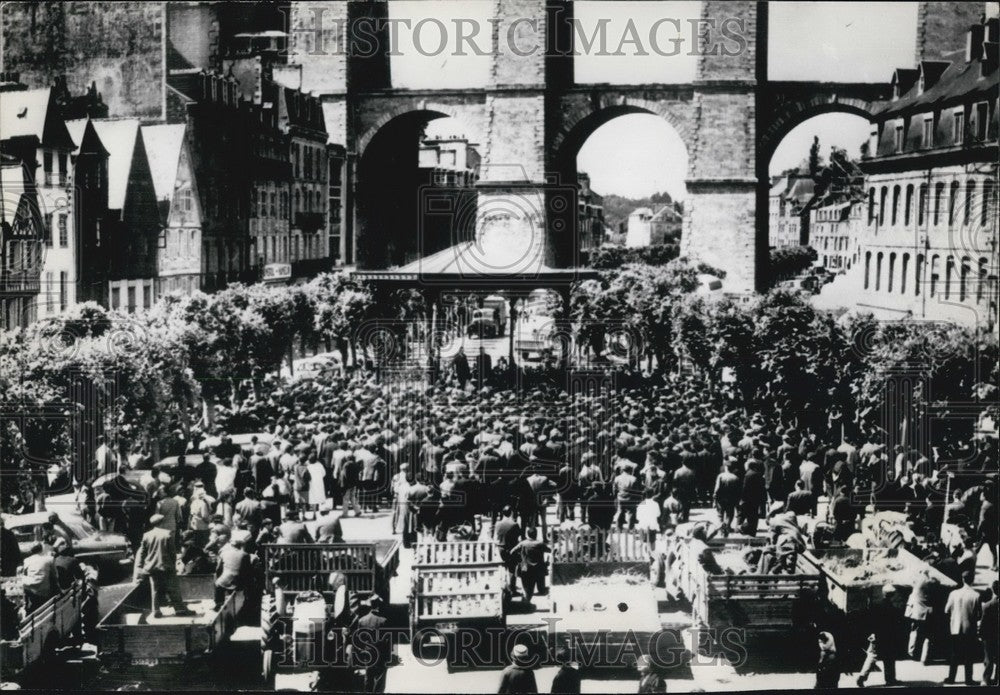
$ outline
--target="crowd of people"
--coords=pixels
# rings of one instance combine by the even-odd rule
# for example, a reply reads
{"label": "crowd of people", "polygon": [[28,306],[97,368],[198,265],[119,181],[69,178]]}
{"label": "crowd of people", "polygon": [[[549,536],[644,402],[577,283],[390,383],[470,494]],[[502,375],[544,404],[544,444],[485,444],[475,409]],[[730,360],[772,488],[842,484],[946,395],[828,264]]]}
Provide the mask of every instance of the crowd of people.
{"label": "crowd of people", "polygon": [[[823,423],[777,407],[767,412],[746,412],[730,388],[684,373],[649,378],[619,371],[594,390],[549,382],[515,390],[473,375],[460,356],[450,377],[432,385],[400,375],[396,380],[361,370],[281,383],[220,410],[212,427],[176,434],[161,453],[173,457],[155,466],[144,443],[121,455],[104,446],[91,479],[77,482],[85,514],[100,526],[127,534],[136,552],[135,577],[151,579],[154,617],[166,603],[185,613],[176,585],[177,573],[216,573],[216,609],[237,588],[259,593],[262,574],[258,550],[262,544],[342,540],[339,515],[359,517],[391,507],[393,529],[408,547],[424,539],[493,538],[508,569],[510,594],[518,593],[517,578],[526,601],[545,591],[548,523],[580,527],[638,529],[650,545],[689,520],[694,507],[715,507],[720,521],[713,533],[755,535],[763,522],[770,526],[772,542],[756,559],[761,572],[793,571],[795,554],[807,546],[848,542],[860,529],[866,510],[896,510],[906,514],[931,565],[962,583],[984,545],[997,563],[996,441],[956,440],[922,453],[904,446],[886,447],[884,431],[860,430],[832,415]],[[959,611],[975,624],[995,619],[996,592],[991,613],[959,596],[949,602],[952,634],[966,634],[972,623],[954,617]],[[821,641],[825,673],[833,669],[834,637]],[[906,615],[916,639],[926,616],[908,606]],[[876,634],[870,655],[888,660],[890,651]],[[237,445],[224,430],[258,433]],[[945,524],[959,529],[958,538],[944,539],[939,531]],[[996,641],[985,640],[988,663],[995,663]],[[314,519],[321,522],[313,534],[304,522]]]}

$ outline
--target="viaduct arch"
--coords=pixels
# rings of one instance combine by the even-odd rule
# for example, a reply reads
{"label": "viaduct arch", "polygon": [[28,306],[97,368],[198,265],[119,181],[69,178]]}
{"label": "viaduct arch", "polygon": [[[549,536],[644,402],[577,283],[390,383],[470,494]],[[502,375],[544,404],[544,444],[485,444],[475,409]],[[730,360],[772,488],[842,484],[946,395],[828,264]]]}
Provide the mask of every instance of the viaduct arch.
{"label": "viaduct arch", "polygon": [[[493,0],[493,47],[489,85],[478,89],[409,90],[393,88],[387,53],[356,55],[350,49],[362,38],[340,28],[363,17],[375,20],[389,16],[386,0],[309,1],[293,3],[290,18],[290,60],[303,64],[303,88],[321,94],[331,140],[347,144],[351,200],[362,201],[366,189],[381,185],[380,172],[364,165],[376,147],[389,147],[394,139],[386,135],[402,123],[446,115],[465,121],[481,146],[482,163],[478,195],[481,210],[513,195],[537,199],[538,217],[528,222],[546,231],[538,262],[554,269],[573,265],[573,238],[557,220],[560,172],[576,170],[564,161],[598,125],[622,114],[643,112],[661,115],[678,133],[688,149],[687,193],[681,252],[727,271],[727,290],[740,293],[763,289],[766,274],[768,165],[775,148],[791,128],[812,116],[836,110],[868,117],[890,94],[889,84],[802,82],[775,82],[767,79],[767,2],[703,0],[700,18],[712,26],[736,17],[745,40],[744,49],[728,56],[722,39],[708,30],[699,34],[696,76],[691,83],[643,85],[573,84],[572,0]],[[950,2],[920,2],[916,60],[937,58],[929,53],[943,45],[958,47],[963,33],[983,9],[973,2],[960,11]],[[364,237],[385,232],[365,216],[364,206],[349,204],[356,248],[365,248]],[[318,55],[294,36],[298,30],[347,49]],[[520,47],[531,55],[514,55],[502,39],[509,29]],[[386,268],[386,258],[357,258],[360,268]],[[935,48],[928,46],[928,31],[936,36]],[[508,220],[502,226],[508,231],[519,222]],[[521,31],[528,22],[538,31]]]}

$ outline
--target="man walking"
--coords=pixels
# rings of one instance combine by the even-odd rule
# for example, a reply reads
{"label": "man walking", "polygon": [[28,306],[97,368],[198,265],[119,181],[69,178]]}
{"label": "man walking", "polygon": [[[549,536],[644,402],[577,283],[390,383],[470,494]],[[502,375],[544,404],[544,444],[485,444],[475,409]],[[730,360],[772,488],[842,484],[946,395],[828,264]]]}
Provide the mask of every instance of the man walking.
{"label": "man walking", "polygon": [[537,530],[529,527],[526,532],[526,538],[514,547],[511,554],[521,560],[519,569],[526,600],[530,603],[537,589],[539,594],[545,595],[545,576],[547,568],[545,557],[545,553],[550,551],[549,547],[544,542],[537,539]]}
{"label": "man walking", "polygon": [[160,514],[154,514],[150,519],[151,529],[143,535],[135,560],[134,576],[136,581],[148,577],[151,584],[151,615],[155,618],[163,618],[160,607],[164,598],[173,606],[175,616],[194,616],[194,612],[187,608],[182,598],[177,581],[176,572],[176,549],[174,535],[162,526],[165,518]]}
{"label": "man walking", "polygon": [[951,638],[950,643],[951,648],[948,677],[943,683],[954,684],[959,664],[964,667],[966,685],[976,685],[972,675],[974,663],[977,659],[979,648],[977,636],[978,624],[982,614],[982,602],[979,592],[972,586],[974,579],[974,571],[968,571],[963,574],[963,585],[950,593],[945,608],[948,618]]}

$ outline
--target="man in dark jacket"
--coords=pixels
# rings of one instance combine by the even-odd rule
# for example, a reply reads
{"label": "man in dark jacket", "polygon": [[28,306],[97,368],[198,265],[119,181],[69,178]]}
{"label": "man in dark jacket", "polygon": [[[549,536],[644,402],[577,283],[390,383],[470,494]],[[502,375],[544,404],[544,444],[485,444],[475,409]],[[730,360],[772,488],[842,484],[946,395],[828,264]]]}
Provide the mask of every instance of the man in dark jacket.
{"label": "man in dark jacket", "polygon": [[165,518],[159,514],[154,514],[150,519],[151,529],[143,535],[135,560],[135,580],[149,578],[151,585],[151,605],[152,617],[157,618],[163,617],[159,607],[165,597],[174,608],[175,615],[182,616],[195,615],[186,606],[180,592],[176,576],[176,550],[174,534],[160,526]]}
{"label": "man in dark jacket", "polygon": [[501,681],[497,692],[501,694],[536,693],[538,692],[535,676],[530,664],[530,655],[528,647],[522,644],[517,644],[511,652],[512,663],[504,669],[501,675]]}
{"label": "man in dark jacket", "polygon": [[213,498],[217,498],[218,494],[215,483],[218,470],[215,464],[213,463],[209,454],[205,453],[201,462],[194,468],[193,475],[193,479],[199,479],[203,482],[207,494]]}
{"label": "man in dark jacket", "polygon": [[2,539],[2,543],[0,543],[0,566],[2,569],[0,576],[6,577],[15,575],[19,566],[21,565],[22,557],[17,539],[14,533],[9,529],[7,529],[1,517],[0,519],[0,539]]}
{"label": "man in dark jacket", "polygon": [[984,668],[981,685],[997,685],[997,673],[998,655],[1000,655],[1000,602],[1000,581],[994,580],[991,586],[992,595],[982,606],[982,613],[978,629],[984,649]]}
{"label": "man in dark jacket", "polygon": [[455,374],[461,388],[464,389],[471,376],[471,371],[467,357],[464,352],[464,349],[460,347],[453,359],[453,363]]}
{"label": "man in dark jacket", "polygon": [[529,527],[526,531],[526,538],[518,543],[511,551],[511,555],[519,559],[519,571],[526,600],[530,603],[537,587],[539,594],[545,594],[545,576],[548,569],[544,554],[551,551],[547,544],[537,539],[537,530]]}
{"label": "man in dark jacket", "polygon": [[377,594],[373,594],[368,601],[370,609],[368,613],[356,619],[351,627],[351,642],[357,665],[365,669],[363,693],[381,693],[385,691],[387,670],[392,657],[391,632],[384,628],[388,620],[382,615],[382,598]]}
{"label": "man in dark jacket", "polygon": [[279,542],[284,543],[312,543],[313,540],[305,524],[300,521],[298,513],[294,511],[288,511],[285,520],[280,526],[278,530]]}
{"label": "man in dark jacket", "polygon": [[577,694],[581,692],[581,683],[582,679],[578,663],[572,660],[569,650],[562,648],[558,650],[556,658],[560,665],[559,669],[553,679],[551,689],[551,693],[556,694]]}
{"label": "man in dark jacket", "polygon": [[756,535],[757,528],[767,494],[760,463],[756,461],[750,463],[744,478],[740,509],[740,530],[743,534],[752,536]]}
{"label": "man in dark jacket", "polygon": [[742,489],[741,481],[731,470],[730,464],[726,463],[716,479],[714,491],[715,504],[725,531],[731,530],[736,507],[739,502]]}

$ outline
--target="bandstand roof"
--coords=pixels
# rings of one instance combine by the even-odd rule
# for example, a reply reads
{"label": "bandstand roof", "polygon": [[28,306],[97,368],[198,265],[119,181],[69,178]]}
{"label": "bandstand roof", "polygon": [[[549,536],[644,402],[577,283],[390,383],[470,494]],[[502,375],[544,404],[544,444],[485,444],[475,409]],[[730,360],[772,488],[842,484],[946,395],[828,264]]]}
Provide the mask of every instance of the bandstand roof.
{"label": "bandstand roof", "polygon": [[518,289],[528,291],[544,287],[566,287],[574,281],[597,277],[597,272],[589,268],[552,268],[537,260],[531,260],[503,265],[492,263],[484,258],[480,248],[472,241],[458,244],[398,267],[381,270],[360,270],[353,272],[356,278],[380,283],[410,286],[467,287],[502,290]]}

